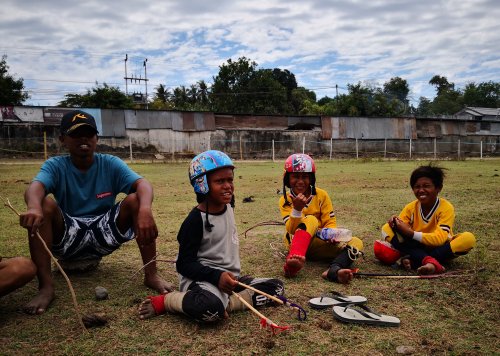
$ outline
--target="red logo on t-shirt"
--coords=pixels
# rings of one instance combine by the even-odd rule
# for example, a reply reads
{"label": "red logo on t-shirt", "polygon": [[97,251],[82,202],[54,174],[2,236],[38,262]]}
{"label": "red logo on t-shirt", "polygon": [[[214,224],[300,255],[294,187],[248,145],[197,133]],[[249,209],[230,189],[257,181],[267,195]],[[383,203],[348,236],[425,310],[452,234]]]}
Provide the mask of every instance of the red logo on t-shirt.
{"label": "red logo on t-shirt", "polygon": [[102,199],[110,196],[113,194],[110,192],[105,192],[97,194],[96,193],[96,198],[98,199]]}

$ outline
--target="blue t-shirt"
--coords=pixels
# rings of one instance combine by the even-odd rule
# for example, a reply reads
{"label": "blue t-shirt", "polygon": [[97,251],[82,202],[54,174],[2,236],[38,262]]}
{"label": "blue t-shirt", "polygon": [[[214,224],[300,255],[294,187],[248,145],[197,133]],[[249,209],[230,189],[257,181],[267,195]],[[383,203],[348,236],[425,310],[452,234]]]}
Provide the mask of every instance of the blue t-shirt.
{"label": "blue t-shirt", "polygon": [[119,158],[111,155],[95,153],[94,162],[87,172],[83,173],[74,166],[69,155],[54,157],[47,160],[42,166],[39,172],[33,180],[41,182],[45,186],[46,194],[52,193],[63,211],[73,217],[84,217],[100,215],[106,212],[115,204],[116,196],[120,193],[129,194],[133,183],[142,177],[133,171]]}

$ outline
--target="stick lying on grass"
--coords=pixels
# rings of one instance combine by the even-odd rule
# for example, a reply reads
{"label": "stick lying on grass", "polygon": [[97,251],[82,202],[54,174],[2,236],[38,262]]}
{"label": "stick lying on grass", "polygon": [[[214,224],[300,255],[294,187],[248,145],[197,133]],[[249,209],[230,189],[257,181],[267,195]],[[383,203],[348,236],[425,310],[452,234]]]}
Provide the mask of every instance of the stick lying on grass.
{"label": "stick lying on grass", "polygon": [[246,288],[264,296],[282,305],[285,305],[297,310],[298,314],[297,316],[298,320],[302,321],[306,320],[307,316],[306,312],[303,308],[298,305],[294,303],[290,303],[285,297],[281,296],[274,296],[259,290],[253,287],[240,282],[237,283],[242,287]]}
{"label": "stick lying on grass", "polygon": [[270,319],[266,317],[256,309],[237,293],[233,291],[232,294],[234,295],[244,304],[255,314],[259,317],[260,317],[260,324],[262,328],[270,328],[274,336],[275,335],[282,331],[288,330],[291,326],[280,326],[276,324]]}
{"label": "stick lying on grass", "polygon": [[[73,288],[71,283],[67,275],[56,259],[53,255],[43,239],[37,229],[36,234],[37,238],[40,240],[44,248],[51,258],[67,282],[75,309],[78,320],[84,331],[88,333],[88,331],[84,324],[82,315],[81,315],[78,303],[76,299],[76,295]],[[8,199],[5,200],[1,195],[0,198],[4,203],[4,205],[12,210],[16,215],[20,216],[19,212],[13,207]]]}
{"label": "stick lying on grass", "polygon": [[395,274],[373,273],[364,273],[358,272],[358,268],[353,270],[352,269],[354,277],[380,278],[389,279],[425,279],[448,278],[455,278],[462,277],[470,275],[474,275],[485,270],[485,267],[481,267],[481,268],[469,270],[461,270],[451,271],[439,274],[423,275],[405,275]]}

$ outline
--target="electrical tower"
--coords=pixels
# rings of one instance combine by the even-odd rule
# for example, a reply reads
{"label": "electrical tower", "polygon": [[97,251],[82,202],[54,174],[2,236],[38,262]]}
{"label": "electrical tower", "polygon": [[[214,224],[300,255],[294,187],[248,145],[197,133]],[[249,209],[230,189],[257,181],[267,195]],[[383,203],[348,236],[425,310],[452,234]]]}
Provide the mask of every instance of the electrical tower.
{"label": "electrical tower", "polygon": [[135,82],[135,83],[139,82],[139,84],[144,81],[145,85],[145,98],[143,98],[142,93],[133,93],[132,95],[134,102],[140,102],[144,105],[147,110],[148,108],[148,96],[147,81],[148,83],[147,74],[147,57],[143,62],[144,72],[145,76],[143,79],[141,76],[137,77],[138,76],[134,76],[128,77],[127,67],[128,55],[127,53],[124,60],[125,68],[125,74],[124,78],[126,87],[126,94],[128,97],[128,82],[130,79],[130,83]]}

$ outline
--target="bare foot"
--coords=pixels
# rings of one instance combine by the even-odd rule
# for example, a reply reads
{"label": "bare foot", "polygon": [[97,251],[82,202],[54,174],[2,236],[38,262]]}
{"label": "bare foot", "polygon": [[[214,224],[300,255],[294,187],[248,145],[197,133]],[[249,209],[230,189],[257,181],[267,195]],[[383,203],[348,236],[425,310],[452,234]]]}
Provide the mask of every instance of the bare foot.
{"label": "bare foot", "polygon": [[417,273],[420,275],[429,275],[434,274],[436,270],[436,266],[435,265],[431,263],[426,263],[428,264],[423,265],[417,269]]}
{"label": "bare foot", "polygon": [[[351,270],[349,269],[341,269],[337,271],[337,282],[342,284],[346,284],[350,282],[353,278],[353,274]],[[321,277],[326,280],[328,280],[328,274],[329,270],[327,270],[322,273]]]}
{"label": "bare foot", "polygon": [[155,316],[156,316],[156,314],[150,299],[146,299],[140,304],[139,309],[139,318],[142,320],[151,318]]}
{"label": "bare foot", "polygon": [[287,258],[284,268],[286,277],[295,277],[298,273],[303,267],[305,263],[306,260],[304,256],[296,255],[292,255]]}
{"label": "bare foot", "polygon": [[34,315],[39,315],[45,312],[46,308],[51,304],[55,297],[54,288],[48,287],[39,290],[38,294],[29,302],[22,308],[23,312],[27,314]]}
{"label": "bare foot", "polygon": [[404,258],[401,260],[401,264],[403,268],[407,271],[410,271],[411,269],[411,263],[410,259],[406,258]]}
{"label": "bare foot", "polygon": [[156,291],[161,294],[167,294],[167,293],[175,290],[175,289],[174,285],[166,281],[156,274],[155,274],[151,276],[145,276],[144,283],[146,286]]}

